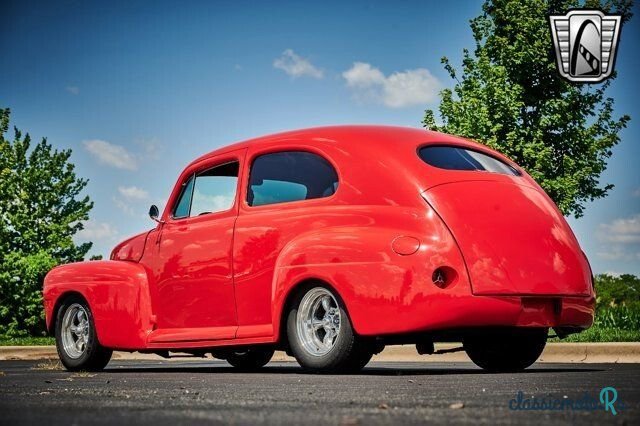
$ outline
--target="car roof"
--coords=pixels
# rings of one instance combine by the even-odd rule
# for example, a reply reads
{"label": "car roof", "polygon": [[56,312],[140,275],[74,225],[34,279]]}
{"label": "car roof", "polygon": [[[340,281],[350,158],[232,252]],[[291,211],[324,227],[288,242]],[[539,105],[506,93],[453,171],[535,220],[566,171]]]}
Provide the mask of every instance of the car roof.
{"label": "car roof", "polygon": [[219,148],[201,156],[190,163],[192,165],[214,156],[249,147],[269,147],[276,148],[280,144],[290,146],[292,141],[318,142],[318,144],[329,144],[348,151],[356,149],[360,152],[364,150],[385,151],[392,151],[396,149],[398,144],[410,144],[414,146],[432,143],[437,144],[443,143],[461,145],[490,152],[487,147],[464,138],[418,128],[396,126],[374,125],[340,125],[332,126],[316,127],[287,131],[250,139]]}

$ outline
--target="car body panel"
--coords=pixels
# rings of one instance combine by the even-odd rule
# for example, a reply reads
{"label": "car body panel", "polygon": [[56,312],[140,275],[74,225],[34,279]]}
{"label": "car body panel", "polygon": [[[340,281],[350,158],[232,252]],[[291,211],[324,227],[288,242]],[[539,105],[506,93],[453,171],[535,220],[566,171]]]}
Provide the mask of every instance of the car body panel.
{"label": "car body panel", "polygon": [[143,255],[146,245],[146,241],[148,234],[152,231],[147,231],[129,238],[118,244],[112,251],[110,258],[112,260],[129,261],[138,262]]}
{"label": "car body panel", "polygon": [[[221,346],[280,342],[287,305],[300,286],[320,282],[334,289],[345,304],[356,333],[369,336],[399,335],[468,327],[502,326],[587,328],[592,324],[595,299],[587,262],[564,219],[531,177],[503,156],[473,141],[418,129],[383,126],[336,126],[280,133],[221,148],[191,162],[180,175],[156,227],[116,246],[109,261],[76,263],[55,268],[45,277],[45,312],[50,331],[57,304],[70,291],[83,295],[93,310],[100,342],[109,348],[131,350],[193,349]],[[280,151],[307,151],[321,156],[335,168],[339,181],[336,192],[328,197],[252,207],[246,202],[250,166],[257,156]],[[236,199],[231,210],[176,221],[170,214],[185,181],[196,172],[229,160],[240,161]],[[494,173],[442,170],[421,161],[416,150],[428,144],[453,145],[481,151],[517,168],[520,176],[507,176]],[[489,256],[499,272],[501,266],[509,279],[496,280],[489,270],[490,282],[474,269],[483,257],[467,254],[475,239],[494,249]],[[491,230],[499,227],[496,220],[485,230],[482,217],[473,217],[466,224],[463,213],[491,215],[496,204],[502,209],[500,220],[510,220],[507,232],[501,232],[491,241]],[[509,213],[538,221],[535,230],[545,229],[544,239],[529,245],[534,227],[512,239],[518,223]],[[558,252],[566,267],[563,275],[549,261],[552,252]],[[541,251],[531,263],[517,249]],[[516,205],[496,203],[515,194],[523,194]],[[448,271],[442,286],[433,279],[438,270]],[[513,279],[513,270],[528,269],[522,282]],[[514,258],[501,265],[500,259],[514,252]]]}
{"label": "car body panel", "polygon": [[502,182],[490,182],[479,180],[469,180],[440,185],[425,192],[425,197],[440,215],[451,230],[464,254],[474,294],[479,295],[554,295],[589,296],[591,286],[589,269],[578,243],[561,214],[545,194],[533,187],[506,180]]}
{"label": "car body panel", "polygon": [[155,290],[153,295],[157,308],[158,328],[193,328],[228,327],[236,325],[235,301],[231,257],[234,224],[236,219],[235,213],[225,212],[212,221],[201,216],[194,221],[182,221],[178,223],[166,223],[159,234],[157,243],[154,248],[148,251],[144,260],[152,273]]}
{"label": "car body panel", "polygon": [[70,294],[79,294],[91,305],[99,342],[104,346],[123,349],[137,349],[146,347],[147,337],[153,326],[154,319],[152,314],[147,271],[141,264],[127,261],[94,261],[73,263],[57,267],[48,273],[44,282],[44,301],[47,327],[52,333],[55,308],[63,296]]}

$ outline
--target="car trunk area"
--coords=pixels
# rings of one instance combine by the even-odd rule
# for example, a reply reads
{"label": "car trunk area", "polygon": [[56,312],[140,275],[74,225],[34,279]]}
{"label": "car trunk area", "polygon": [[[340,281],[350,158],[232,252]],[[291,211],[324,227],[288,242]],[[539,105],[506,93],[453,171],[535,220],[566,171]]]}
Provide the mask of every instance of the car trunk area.
{"label": "car trunk area", "polygon": [[461,250],[467,267],[473,294],[478,295],[557,296],[589,296],[591,288],[591,275],[588,263],[567,223],[551,200],[539,189],[519,181],[519,177],[492,175],[487,179],[482,179],[480,175],[488,172],[471,172],[474,176],[469,179],[440,184],[424,192],[423,197],[438,213],[449,228]]}

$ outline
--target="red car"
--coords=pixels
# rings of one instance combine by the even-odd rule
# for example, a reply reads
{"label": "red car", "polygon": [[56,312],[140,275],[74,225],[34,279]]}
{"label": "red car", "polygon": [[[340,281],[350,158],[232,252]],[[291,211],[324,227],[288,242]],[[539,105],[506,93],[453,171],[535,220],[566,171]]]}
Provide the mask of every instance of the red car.
{"label": "red car", "polygon": [[457,137],[411,128],[375,126],[340,126],[293,131],[250,140],[213,151],[190,163],[178,178],[162,216],[154,205],[149,213],[157,227],[118,244],[108,260],[68,264],[55,268],[45,277],[44,294],[47,327],[56,337],[59,356],[67,369],[100,369],[107,365],[113,350],[146,352],[169,356],[173,352],[215,356],[244,369],[265,366],[277,348],[289,352],[307,369],[317,371],[359,370],[387,344],[416,344],[420,353],[434,353],[434,342],[461,342],[469,357],[482,368],[495,371],[523,370],[537,360],[545,345],[549,327],[561,336],[587,328],[593,323],[595,295],[589,263],[562,214],[536,182],[512,161],[485,146]]}

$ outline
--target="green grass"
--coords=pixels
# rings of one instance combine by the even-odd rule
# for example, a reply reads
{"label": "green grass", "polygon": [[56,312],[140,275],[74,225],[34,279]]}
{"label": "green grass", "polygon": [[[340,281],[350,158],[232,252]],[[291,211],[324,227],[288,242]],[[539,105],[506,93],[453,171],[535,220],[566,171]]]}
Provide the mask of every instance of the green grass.
{"label": "green grass", "polygon": [[0,346],[36,346],[55,345],[55,341],[53,337],[20,337],[6,338],[2,337],[4,338],[0,338]]}
{"label": "green grass", "polygon": [[595,322],[592,327],[578,334],[573,334],[562,340],[555,338],[548,341],[553,342],[640,342],[640,304],[633,303],[628,306],[624,305],[610,306],[603,306],[598,309],[595,316]]}
{"label": "green grass", "polygon": [[613,328],[609,328],[595,326],[580,333],[567,336],[566,338],[561,340],[558,338],[549,339],[549,342],[640,342],[640,330],[632,330]]}

